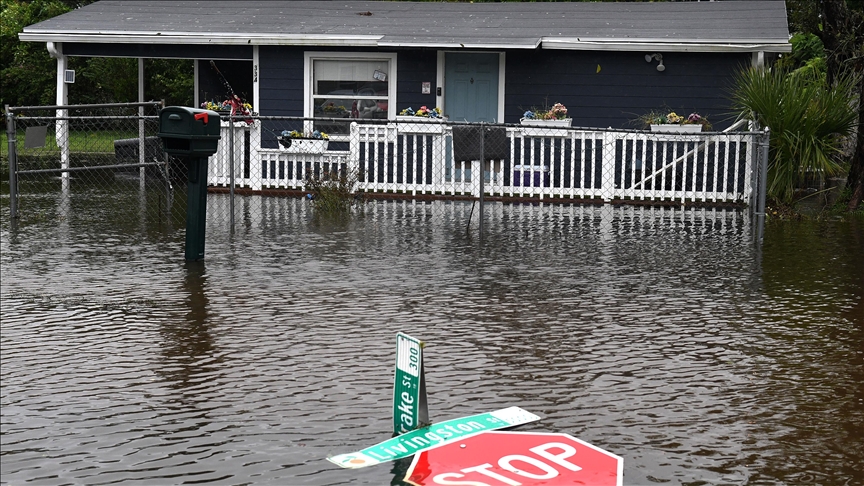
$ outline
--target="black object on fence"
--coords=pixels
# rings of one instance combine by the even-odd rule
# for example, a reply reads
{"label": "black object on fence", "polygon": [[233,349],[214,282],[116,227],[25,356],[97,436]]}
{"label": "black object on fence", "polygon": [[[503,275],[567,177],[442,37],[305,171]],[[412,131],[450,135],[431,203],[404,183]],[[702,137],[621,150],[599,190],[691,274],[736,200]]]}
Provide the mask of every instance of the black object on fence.
{"label": "black object on fence", "polygon": [[[476,160],[480,162],[478,179],[479,185],[479,231],[482,239],[483,229],[484,186],[486,167],[486,162],[494,160],[510,161],[510,140],[504,126],[478,125],[452,125],[453,141],[453,156],[456,161],[472,161]],[[469,227],[473,214],[474,206],[473,203],[468,222]]]}
{"label": "black object on fence", "polygon": [[478,160],[509,160],[510,154],[510,140],[504,127],[485,125],[453,125],[453,145],[454,159],[459,161]]}
{"label": "black object on fence", "polygon": [[[114,144],[115,156],[118,161],[129,161],[136,162],[139,160],[141,145],[141,139],[137,138],[132,138],[128,139],[122,139],[114,140]],[[153,159],[162,160],[164,154],[161,140],[157,137],[144,137],[144,159],[151,162]]]}

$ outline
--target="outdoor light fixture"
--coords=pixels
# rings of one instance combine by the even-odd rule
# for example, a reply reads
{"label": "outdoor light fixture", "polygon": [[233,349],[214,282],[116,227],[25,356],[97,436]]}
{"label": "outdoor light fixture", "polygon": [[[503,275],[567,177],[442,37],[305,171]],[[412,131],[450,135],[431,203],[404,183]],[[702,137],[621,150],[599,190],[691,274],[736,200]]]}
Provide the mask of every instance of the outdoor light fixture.
{"label": "outdoor light fixture", "polygon": [[663,58],[662,54],[658,53],[652,54],[646,54],[645,57],[646,62],[652,62],[653,59],[659,61],[658,65],[656,69],[661,72],[665,70],[665,67],[663,63]]}

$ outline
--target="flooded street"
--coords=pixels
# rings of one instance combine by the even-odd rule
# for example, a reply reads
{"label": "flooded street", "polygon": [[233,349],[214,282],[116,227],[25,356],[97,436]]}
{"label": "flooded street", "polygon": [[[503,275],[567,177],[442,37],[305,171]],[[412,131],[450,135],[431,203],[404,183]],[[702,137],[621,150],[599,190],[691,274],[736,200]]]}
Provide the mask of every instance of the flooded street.
{"label": "flooded street", "polygon": [[239,217],[235,235],[209,223],[205,262],[186,264],[183,258],[183,228],[152,229],[131,219],[82,214],[10,228],[8,198],[3,198],[2,253],[2,357],[2,484],[262,484],[289,485],[400,484],[407,463],[390,463],[357,470],[340,469],[325,459],[390,439],[396,332],[402,331],[424,341],[430,419],[436,422],[518,405],[542,418],[518,429],[568,433],[624,458],[624,484],[793,484],[864,485],[864,222],[769,222],[762,250],[754,246],[747,212],[731,210],[489,204],[482,239],[470,203],[374,202],[349,223],[315,223],[307,200],[249,197],[258,217]]}

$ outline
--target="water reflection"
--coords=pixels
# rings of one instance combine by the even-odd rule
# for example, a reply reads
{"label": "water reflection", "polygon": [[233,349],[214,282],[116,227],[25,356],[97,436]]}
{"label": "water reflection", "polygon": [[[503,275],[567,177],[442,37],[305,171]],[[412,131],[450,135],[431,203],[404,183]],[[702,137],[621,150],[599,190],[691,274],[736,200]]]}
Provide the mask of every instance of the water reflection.
{"label": "water reflection", "polygon": [[391,483],[390,481],[391,486],[401,486],[409,484],[403,481],[413,460],[413,456],[392,462],[392,467],[390,471],[393,476]]}
{"label": "water reflection", "polygon": [[208,278],[204,261],[184,263],[185,276],[180,294],[185,300],[182,308],[183,320],[163,322],[160,326],[160,334],[162,338],[162,361],[155,369],[156,373],[169,382],[171,387],[181,391],[201,385],[202,379],[214,368],[218,369],[222,361],[214,345],[214,339],[211,333],[211,320],[207,287]]}

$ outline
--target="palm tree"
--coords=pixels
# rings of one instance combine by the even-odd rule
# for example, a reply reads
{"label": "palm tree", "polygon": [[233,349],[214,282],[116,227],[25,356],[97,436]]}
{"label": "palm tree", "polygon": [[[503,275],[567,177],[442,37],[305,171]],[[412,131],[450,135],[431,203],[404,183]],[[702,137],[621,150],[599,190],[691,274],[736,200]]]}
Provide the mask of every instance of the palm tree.
{"label": "palm tree", "polygon": [[770,158],[768,168],[768,196],[780,202],[788,204],[793,202],[797,185],[801,177],[809,172],[828,177],[843,171],[838,159],[843,138],[852,133],[857,121],[853,91],[855,80],[852,76],[839,77],[831,87],[823,76],[811,70],[801,70],[788,73],[780,69],[768,70],[756,68],[746,68],[736,75],[735,90],[732,98],[733,104],[740,118],[750,118],[771,129]]}

